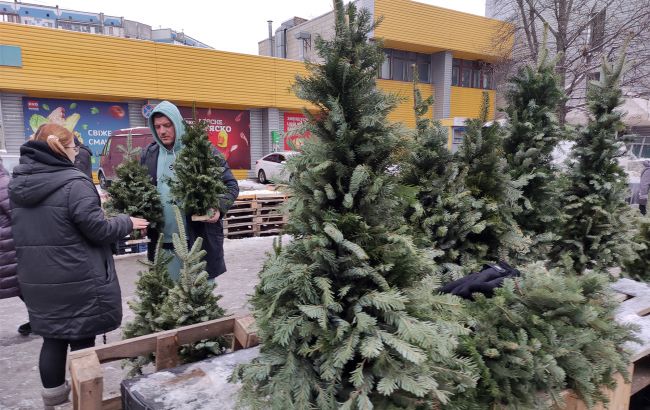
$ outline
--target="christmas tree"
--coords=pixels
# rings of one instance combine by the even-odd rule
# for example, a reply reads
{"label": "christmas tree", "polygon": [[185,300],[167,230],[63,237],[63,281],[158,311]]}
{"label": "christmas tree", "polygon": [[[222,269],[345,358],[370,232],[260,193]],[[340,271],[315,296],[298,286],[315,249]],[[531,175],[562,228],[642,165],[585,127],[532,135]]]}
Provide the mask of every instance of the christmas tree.
{"label": "christmas tree", "polygon": [[496,121],[489,125],[484,125],[489,111],[488,93],[484,91],[480,117],[466,121],[466,133],[455,158],[465,175],[465,185],[472,195],[481,201],[481,232],[468,234],[463,249],[463,253],[469,253],[473,259],[480,263],[516,257],[520,257],[528,251],[530,239],[523,234],[515,219],[515,215],[522,210],[517,202],[521,196],[520,188],[510,177],[503,150],[503,130]]}
{"label": "christmas tree", "polygon": [[590,116],[587,126],[579,132],[573,149],[568,176],[569,183],[562,196],[564,213],[558,233],[559,238],[554,244],[550,254],[551,264],[563,266],[572,272],[581,273],[588,269],[602,269],[622,264],[636,257],[635,251],[639,246],[634,242],[636,217],[625,200],[627,192],[627,176],[616,160],[624,150],[624,142],[620,133],[624,128],[620,112],[614,111],[622,102],[622,93],[618,83],[625,63],[622,56],[614,66],[604,60],[600,73],[600,80],[591,82],[587,97]]}
{"label": "christmas tree", "polygon": [[[208,279],[208,274],[205,270],[206,263],[204,259],[206,251],[201,249],[203,239],[199,237],[189,249],[183,222],[183,217],[178,207],[175,207],[176,219],[179,229],[179,234],[173,233],[173,241],[174,251],[181,261],[180,279],[169,291],[167,296],[160,307],[156,321],[156,325],[162,329],[167,330],[221,318],[224,314],[224,310],[217,304],[221,296],[214,296],[215,282]],[[183,362],[192,362],[223,353],[225,349],[225,340],[221,338],[209,340],[203,340],[193,344],[181,346],[180,356]]]}
{"label": "christmas tree", "polygon": [[[117,180],[112,183],[108,190],[111,198],[106,205],[107,213],[112,214],[123,213],[132,216],[140,217],[149,221],[149,227],[157,229],[162,220],[162,206],[159,194],[155,186],[151,184],[151,179],[146,168],[139,163],[138,156],[140,148],[133,148],[131,132],[128,133],[126,147],[120,145],[118,149],[124,153],[124,160],[116,169]],[[136,238],[139,234],[134,232]]]}
{"label": "christmas tree", "polygon": [[[174,284],[167,271],[167,265],[173,257],[162,251],[163,236],[161,235],[156,246],[154,262],[142,262],[149,268],[145,271],[137,273],[139,277],[136,286],[136,299],[127,303],[136,316],[131,322],[126,323],[123,329],[123,338],[126,339],[151,334],[163,330],[156,321],[163,303]],[[154,353],[129,360],[125,363],[131,367],[129,376],[141,374],[143,366],[154,361]]]}
{"label": "christmas tree", "polygon": [[385,118],[396,103],[396,98],[388,96],[376,87],[376,74],[383,58],[380,42],[368,42],[368,34],[375,28],[368,10],[357,11],[355,4],[335,1],[335,36],[331,41],[317,39],[316,47],[324,63],[320,65],[307,64],[311,76],[297,78],[295,93],[318,108],[318,115],[308,114],[313,137],[303,145],[303,154],[292,158],[287,165],[295,178],[289,183],[293,194],[289,204],[290,216],[287,231],[295,237],[288,245],[278,246],[263,267],[252,302],[262,346],[260,356],[251,363],[237,368],[232,378],[243,382],[240,398],[248,407],[282,409],[425,408],[448,401],[450,395],[470,387],[474,382],[469,361],[457,359],[453,354],[459,335],[467,333],[456,317],[462,313],[458,299],[447,295],[434,295],[436,280],[429,275],[433,268],[430,258],[413,244],[413,238],[403,234],[403,205],[398,194],[397,178],[390,173],[392,152],[399,146],[398,126],[389,124]]}
{"label": "christmas tree", "polygon": [[506,94],[507,106],[505,110],[509,118],[504,146],[504,150],[512,179],[523,183],[520,204],[523,211],[515,215],[515,219],[523,231],[538,241],[549,241],[548,233],[552,232],[560,213],[558,186],[554,184],[556,171],[552,163],[552,151],[560,140],[564,137],[556,116],[557,107],[564,98],[564,93],[558,85],[559,81],[555,72],[555,61],[548,58],[548,50],[544,48],[535,67],[525,66],[510,80],[510,88]]}
{"label": "christmas tree", "polygon": [[508,279],[491,299],[477,293],[475,302],[468,302],[468,310],[474,321],[474,333],[465,337],[460,350],[461,354],[471,357],[479,364],[481,375],[477,388],[453,398],[453,406],[471,409],[504,408],[513,409],[552,409],[561,400],[560,391],[571,387],[589,407],[605,400],[600,387],[614,387],[613,376],[617,371],[627,376],[629,354],[621,346],[632,338],[630,327],[618,324],[614,319],[614,312],[617,307],[605,276],[593,273],[582,276],[567,275],[557,270],[548,270],[540,263],[523,267],[523,278]]}
{"label": "christmas tree", "polygon": [[473,246],[468,240],[468,234],[480,234],[485,225],[480,210],[483,205],[482,201],[474,197],[465,185],[466,170],[460,170],[447,146],[448,133],[438,122],[426,117],[428,111],[433,102],[433,97],[423,99],[417,85],[417,70],[414,70],[414,109],[416,120],[416,134],[400,167],[401,182],[416,189],[416,200],[410,204],[406,216],[413,228],[424,236],[424,244],[431,247],[437,251],[436,260],[453,278],[480,267],[480,262],[472,258],[472,252],[467,250]]}
{"label": "christmas tree", "polygon": [[223,199],[223,195],[228,191],[222,180],[224,169],[222,165],[225,161],[222,156],[212,145],[208,138],[206,121],[195,119],[192,124],[187,125],[185,134],[182,138],[183,147],[176,160],[174,166],[175,177],[170,182],[170,191],[175,203],[190,215],[211,217],[211,210]]}

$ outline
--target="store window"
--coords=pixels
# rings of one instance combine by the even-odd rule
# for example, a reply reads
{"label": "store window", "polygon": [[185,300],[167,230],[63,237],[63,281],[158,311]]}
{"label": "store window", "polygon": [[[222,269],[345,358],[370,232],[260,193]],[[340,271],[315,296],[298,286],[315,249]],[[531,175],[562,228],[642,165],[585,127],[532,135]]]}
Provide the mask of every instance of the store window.
{"label": "store window", "polygon": [[463,142],[465,133],[465,127],[453,127],[452,138],[452,145],[451,149],[452,153],[454,153],[458,151]]}
{"label": "store window", "polygon": [[413,77],[413,65],[417,66],[419,82],[427,83],[431,83],[431,56],[428,54],[424,54],[399,50],[385,49],[385,60],[379,71],[379,78],[388,79],[399,81],[412,81]]}
{"label": "store window", "polygon": [[490,64],[476,61],[457,59],[453,59],[452,68],[452,86],[486,89],[493,89],[493,69]]}
{"label": "store window", "polygon": [[639,158],[650,159],[650,136],[645,137],[643,136],[633,136],[631,137],[627,137],[631,140],[628,144],[627,148],[635,157]]}

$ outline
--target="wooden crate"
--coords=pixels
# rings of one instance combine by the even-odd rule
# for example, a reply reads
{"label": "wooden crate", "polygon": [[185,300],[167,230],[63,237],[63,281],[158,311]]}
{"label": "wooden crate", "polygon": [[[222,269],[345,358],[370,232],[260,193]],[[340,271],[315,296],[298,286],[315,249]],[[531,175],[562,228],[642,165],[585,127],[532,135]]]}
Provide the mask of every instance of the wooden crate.
{"label": "wooden crate", "polygon": [[[630,401],[632,384],[626,382],[621,374],[616,374],[615,379],[617,384],[615,390],[603,389],[603,391],[608,400],[608,405],[599,404],[591,408],[591,409],[571,391],[566,391],[564,397],[565,403],[564,407],[558,408],[556,410],[628,410]],[[635,365],[631,364],[628,369],[629,374],[632,375]]]}
{"label": "wooden crate", "polygon": [[156,371],[178,366],[179,362],[178,353],[179,346],[200,340],[213,338],[230,334],[233,340],[232,351],[256,346],[259,342],[254,329],[254,321],[252,317],[228,317],[165,331],[73,352],[69,356],[69,367],[72,383],[72,401],[74,410],[122,410],[121,396],[103,400],[103,371],[100,364],[139,356],[156,352]]}

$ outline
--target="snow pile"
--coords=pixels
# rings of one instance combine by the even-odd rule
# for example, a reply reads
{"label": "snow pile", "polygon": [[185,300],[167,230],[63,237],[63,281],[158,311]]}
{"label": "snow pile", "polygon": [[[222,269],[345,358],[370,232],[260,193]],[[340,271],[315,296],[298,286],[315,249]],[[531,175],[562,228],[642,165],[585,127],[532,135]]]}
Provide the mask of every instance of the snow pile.
{"label": "snow pile", "polygon": [[270,188],[268,187],[273,185],[270,185],[258,183],[256,179],[248,179],[244,180],[238,180],[238,184],[240,189],[240,191],[253,190],[266,190]]}
{"label": "snow pile", "polygon": [[237,395],[240,385],[229,383],[228,379],[232,373],[235,366],[242,363],[247,363],[259,355],[259,347],[255,347],[220,356],[177,368],[167,371],[156,372],[133,380],[126,380],[124,384],[130,395],[136,397],[150,408],[160,408],[181,410],[222,409],[234,409],[236,405]]}

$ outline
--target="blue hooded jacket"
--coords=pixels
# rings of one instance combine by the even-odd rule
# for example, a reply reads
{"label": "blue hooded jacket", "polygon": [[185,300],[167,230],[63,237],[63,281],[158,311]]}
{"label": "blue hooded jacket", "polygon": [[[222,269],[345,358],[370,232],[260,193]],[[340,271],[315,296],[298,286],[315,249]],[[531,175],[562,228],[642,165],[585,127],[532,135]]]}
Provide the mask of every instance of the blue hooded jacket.
{"label": "blue hooded jacket", "polygon": [[[160,147],[158,155],[157,168],[157,188],[160,194],[163,207],[163,226],[162,231],[165,243],[172,243],[172,233],[178,233],[178,229],[171,201],[170,188],[168,184],[168,180],[175,177],[173,166],[176,156],[182,148],[182,138],[185,133],[185,128],[181,114],[177,107],[173,104],[167,101],[161,101],[154,109],[148,119],[148,125],[156,142]],[[156,113],[161,113],[171,120],[175,129],[175,142],[173,147],[169,149],[164,146],[157,133],[153,124],[153,118]]]}

